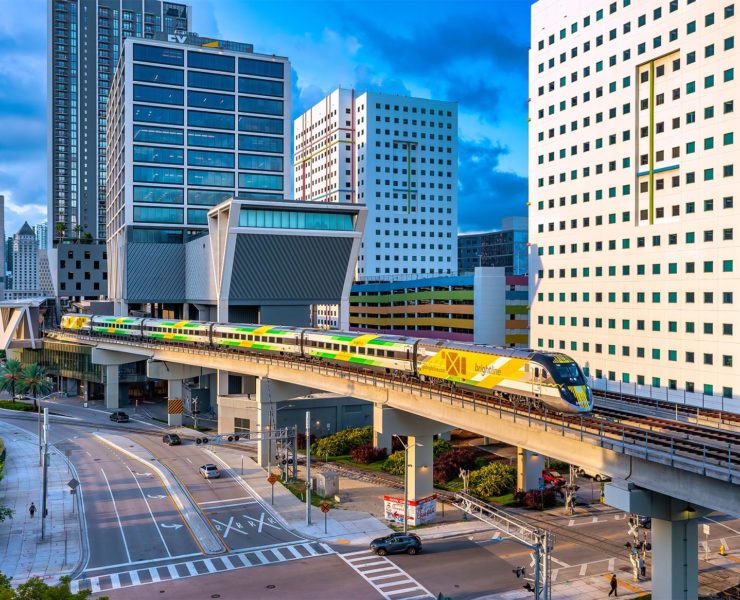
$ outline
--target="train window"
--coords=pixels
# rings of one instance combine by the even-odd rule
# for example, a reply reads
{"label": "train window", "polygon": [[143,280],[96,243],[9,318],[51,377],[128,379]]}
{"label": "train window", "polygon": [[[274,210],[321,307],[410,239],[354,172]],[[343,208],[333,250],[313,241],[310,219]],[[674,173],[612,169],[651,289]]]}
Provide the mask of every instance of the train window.
{"label": "train window", "polygon": [[535,367],[534,372],[535,377],[538,378],[539,378],[539,368],[537,367]]}
{"label": "train window", "polygon": [[545,379],[548,377],[548,373],[544,368],[542,371],[542,378]]}

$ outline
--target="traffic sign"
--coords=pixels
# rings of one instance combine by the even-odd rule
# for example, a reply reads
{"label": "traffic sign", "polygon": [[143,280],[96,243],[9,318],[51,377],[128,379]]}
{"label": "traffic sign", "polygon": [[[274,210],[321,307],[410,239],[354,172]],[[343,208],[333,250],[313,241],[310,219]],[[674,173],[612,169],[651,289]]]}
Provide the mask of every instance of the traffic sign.
{"label": "traffic sign", "polygon": [[278,477],[274,474],[270,474],[267,479],[268,482],[272,485],[273,485],[278,481]]}
{"label": "traffic sign", "polygon": [[327,502],[323,502],[320,506],[322,513],[327,513],[329,512],[331,507],[329,503]]}
{"label": "traffic sign", "polygon": [[703,524],[703,532],[705,536],[709,536],[710,534],[710,525],[708,524]]}
{"label": "traffic sign", "polygon": [[74,478],[73,478],[66,484],[73,490],[75,490],[80,484],[80,482]]}

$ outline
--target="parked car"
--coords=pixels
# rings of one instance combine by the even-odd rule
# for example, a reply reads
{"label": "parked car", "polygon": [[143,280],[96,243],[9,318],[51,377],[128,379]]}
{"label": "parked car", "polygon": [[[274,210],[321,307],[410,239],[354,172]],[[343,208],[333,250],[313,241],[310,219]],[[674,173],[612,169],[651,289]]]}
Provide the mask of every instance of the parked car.
{"label": "parked car", "polygon": [[373,540],[370,544],[370,548],[376,555],[384,556],[388,554],[405,552],[411,555],[421,552],[422,548],[421,538],[414,534],[406,534],[397,533]]}
{"label": "parked car", "polygon": [[116,411],[110,414],[110,420],[119,423],[125,423],[130,421],[128,414],[122,411]]}
{"label": "parked car", "polygon": [[562,487],[566,485],[566,478],[557,471],[553,469],[546,469],[542,471],[542,475],[545,485],[551,485],[557,488]]}
{"label": "parked car", "polygon": [[576,474],[580,476],[588,477],[593,479],[597,482],[607,482],[611,481],[611,477],[605,474],[596,472],[586,468],[582,467],[576,467]]}
{"label": "parked car", "polygon": [[638,516],[638,522],[639,526],[645,529],[651,529],[651,517],[643,516],[639,515],[641,516]]}
{"label": "parked car", "polygon": [[182,444],[181,438],[176,434],[165,434],[162,439],[163,443],[165,443],[170,446],[178,445]]}
{"label": "parked car", "polygon": [[216,478],[220,477],[221,473],[218,467],[214,464],[205,464],[200,467],[199,471],[201,475],[204,479]]}

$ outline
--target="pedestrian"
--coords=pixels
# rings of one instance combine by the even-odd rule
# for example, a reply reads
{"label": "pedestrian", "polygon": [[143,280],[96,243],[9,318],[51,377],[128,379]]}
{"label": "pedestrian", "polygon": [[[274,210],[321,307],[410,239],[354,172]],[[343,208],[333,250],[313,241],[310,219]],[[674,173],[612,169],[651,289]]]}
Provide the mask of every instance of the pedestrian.
{"label": "pedestrian", "polygon": [[29,507],[29,513],[31,518],[33,518],[35,514],[36,510],[35,504],[32,501]]}
{"label": "pedestrian", "polygon": [[610,581],[610,591],[608,595],[609,597],[613,595],[612,594],[616,597],[618,596],[617,589],[617,579],[616,574],[613,574]]}
{"label": "pedestrian", "polygon": [[644,558],[641,555],[638,560],[638,563],[641,575],[644,579],[646,576],[646,567]]}

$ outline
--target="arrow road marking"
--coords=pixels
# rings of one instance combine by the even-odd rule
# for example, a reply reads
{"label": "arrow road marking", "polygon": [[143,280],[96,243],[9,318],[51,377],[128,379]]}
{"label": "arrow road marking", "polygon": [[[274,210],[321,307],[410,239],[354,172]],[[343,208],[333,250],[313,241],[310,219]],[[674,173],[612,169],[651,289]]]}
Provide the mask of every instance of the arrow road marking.
{"label": "arrow road marking", "polygon": [[177,530],[183,526],[182,524],[160,524],[160,525],[162,528],[173,529]]}
{"label": "arrow road marking", "polygon": [[167,497],[164,495],[153,495],[147,494],[147,498],[148,497],[152,499],[164,499]]}
{"label": "arrow road marking", "polygon": [[141,473],[132,471],[132,474],[136,476],[149,477],[151,477],[153,473],[149,472]]}

